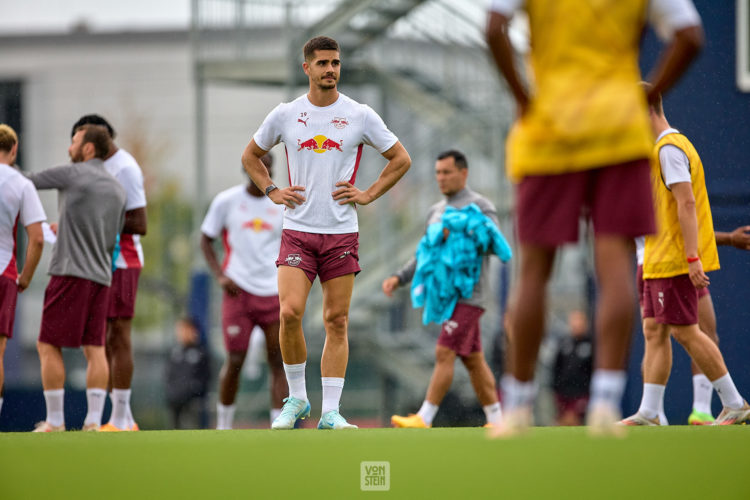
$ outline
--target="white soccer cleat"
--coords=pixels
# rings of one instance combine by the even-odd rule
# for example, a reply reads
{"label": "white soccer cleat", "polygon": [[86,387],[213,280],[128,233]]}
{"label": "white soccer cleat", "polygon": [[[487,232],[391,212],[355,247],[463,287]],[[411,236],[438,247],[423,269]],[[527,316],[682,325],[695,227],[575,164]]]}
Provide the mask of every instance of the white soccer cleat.
{"label": "white soccer cleat", "polygon": [[271,429],[276,430],[280,430],[293,429],[298,419],[303,419],[309,416],[311,407],[308,401],[302,400],[292,397],[284,398],[284,403],[280,415],[274,419],[271,425]]}
{"label": "white soccer cleat", "polygon": [[350,424],[340,414],[337,410],[331,410],[322,415],[317,427],[318,429],[325,430],[355,429],[359,428],[356,425]]}

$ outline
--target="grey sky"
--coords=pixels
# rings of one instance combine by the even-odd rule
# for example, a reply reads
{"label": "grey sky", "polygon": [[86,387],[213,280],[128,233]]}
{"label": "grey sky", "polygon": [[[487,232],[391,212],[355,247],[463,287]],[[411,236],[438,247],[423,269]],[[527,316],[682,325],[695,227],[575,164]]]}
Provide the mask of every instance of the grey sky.
{"label": "grey sky", "polygon": [[18,1],[0,0],[3,14],[3,31],[7,33],[57,31],[66,31],[73,25],[84,19],[92,30],[112,30],[126,28],[188,27],[190,15],[190,0],[130,0],[126,1],[114,0],[24,0]]}

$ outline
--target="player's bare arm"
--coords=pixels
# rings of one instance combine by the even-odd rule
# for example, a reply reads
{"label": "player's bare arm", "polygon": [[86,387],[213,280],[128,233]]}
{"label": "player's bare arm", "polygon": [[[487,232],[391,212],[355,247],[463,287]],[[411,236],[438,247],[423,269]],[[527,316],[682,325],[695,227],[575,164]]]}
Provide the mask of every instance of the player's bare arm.
{"label": "player's bare arm", "polygon": [[232,296],[237,296],[240,292],[240,288],[228,277],[224,275],[222,268],[219,263],[213,246],[213,239],[202,233],[200,245],[201,249],[209,268],[217,280],[222,289]]}
{"label": "player's bare arm", "polygon": [[529,99],[528,92],[520,77],[515,64],[514,52],[508,35],[509,23],[510,19],[500,13],[494,12],[490,12],[488,23],[486,36],[488,45],[494,61],[497,67],[506,81],[513,95],[517,105],[517,113],[519,117],[525,114],[528,104]]}
{"label": "player's bare arm", "polygon": [[349,182],[343,181],[336,183],[336,187],[341,188],[336,190],[332,193],[333,199],[339,201],[340,206],[351,202],[361,205],[366,205],[377,199],[390,189],[408,170],[411,164],[411,159],[407,151],[400,142],[396,142],[393,146],[381,155],[389,161],[376,181],[369,187],[365,191],[361,191]]}
{"label": "player's bare arm", "polygon": [[654,86],[647,92],[647,101],[652,102],[655,97],[665,92],[676,82],[689,66],[704,44],[704,35],[701,26],[691,26],[676,31],[671,42],[664,50],[657,65],[653,68],[647,80]]}
{"label": "player's bare arm", "polygon": [[733,246],[736,248],[743,250],[750,250],[750,226],[741,226],[730,232],[715,232],[715,234],[717,245],[728,246]]}
{"label": "player's bare arm", "polygon": [[677,212],[685,247],[685,255],[689,265],[689,276],[691,281],[696,288],[703,288],[709,285],[709,279],[703,270],[702,264],[699,258],[698,251],[698,226],[695,208],[695,201],[690,182],[680,182],[671,185],[670,188],[677,203]]}
{"label": "player's bare arm", "polygon": [[282,204],[291,209],[304,202],[306,198],[299,193],[305,190],[304,186],[291,186],[284,188],[276,188],[268,192],[267,189],[274,184],[265,165],[260,160],[267,152],[258,146],[252,139],[245,149],[242,156],[242,162],[243,166],[255,185],[262,191],[267,193],[270,200],[277,204]]}
{"label": "player's bare arm", "polygon": [[125,222],[122,233],[127,234],[146,235],[147,229],[147,222],[146,207],[140,207],[125,212]]}
{"label": "player's bare arm", "polygon": [[17,281],[18,291],[23,292],[29,285],[40,259],[43,250],[44,240],[42,226],[42,222],[38,222],[27,225],[26,229],[28,240],[25,261],[23,269],[19,275]]}

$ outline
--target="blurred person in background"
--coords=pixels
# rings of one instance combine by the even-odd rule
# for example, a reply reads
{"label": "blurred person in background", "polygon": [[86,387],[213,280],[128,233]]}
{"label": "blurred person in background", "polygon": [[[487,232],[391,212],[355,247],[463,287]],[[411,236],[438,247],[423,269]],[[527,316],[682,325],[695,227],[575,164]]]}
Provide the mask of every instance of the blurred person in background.
{"label": "blurred person in background", "polygon": [[[482,268],[480,278],[474,288],[470,298],[458,300],[451,318],[443,323],[435,351],[435,365],[425,398],[417,413],[405,416],[395,415],[391,416],[391,423],[394,427],[417,428],[429,428],[442,402],[452,383],[456,358],[460,358],[467,370],[478,399],[484,411],[487,425],[491,425],[498,421],[501,415],[501,406],[499,402],[494,377],[485,358],[481,343],[480,319],[484,312],[484,306],[489,284],[489,254],[482,257]],[[468,163],[464,154],[455,150],[449,150],[438,155],[435,166],[436,181],[441,192],[445,198],[431,207],[428,213],[426,227],[440,221],[448,206],[459,209],[473,203],[477,205],[485,216],[498,226],[497,211],[491,201],[467,187]],[[412,281],[417,267],[417,259],[415,255],[396,273],[382,282],[382,290],[389,298],[397,288]]]}
{"label": "blurred person in background", "polygon": [[[236,407],[235,401],[239,386],[241,373],[254,327],[258,326],[262,329],[270,371],[271,409],[271,422],[279,415],[287,389],[279,344],[279,304],[277,270],[275,262],[281,243],[283,208],[269,200],[249,178],[248,183],[235,186],[218,194],[212,202],[201,226],[202,235],[200,245],[208,266],[223,290],[222,311],[222,328],[227,357],[221,371],[216,429],[231,429]],[[224,261],[220,266],[213,245],[214,241],[221,236],[225,248]],[[260,159],[272,177],[273,156],[265,155]]]}
{"label": "blurred person in background", "polygon": [[111,139],[105,127],[94,125],[83,125],[74,133],[69,150],[72,164],[28,174],[37,189],[58,189],[59,220],[56,243],[53,248],[49,271],[51,278],[45,292],[40,332],[37,345],[41,366],[41,375],[47,412],[46,419],[37,425],[35,432],[65,431],[64,394],[65,370],[61,348],[82,348],[87,360],[86,384],[87,412],[83,430],[98,431],[100,427],[109,373],[104,347],[110,283],[112,278],[112,258],[116,242],[125,220],[126,192],[119,182],[105,169],[103,162],[111,147]]}
{"label": "blurred person in background", "polygon": [[[105,169],[118,180],[125,190],[127,196],[125,222],[118,242],[119,248],[115,263],[116,267],[112,277],[107,315],[106,353],[110,371],[110,377],[108,385],[112,407],[110,421],[101,428],[102,431],[138,431],[138,426],[133,417],[130,404],[132,382],[134,367],[131,338],[132,322],[134,315],[139,276],[144,262],[140,237],[147,233],[146,201],[143,175],[140,167],[131,154],[119,147],[112,141],[104,161]],[[108,121],[98,114],[89,114],[81,117],[72,127],[71,136],[83,125],[91,124],[105,127],[111,139],[114,140],[116,133]]]}
{"label": "blurred person in background", "polygon": [[[310,411],[305,376],[307,351],[302,323],[308,296],[315,278],[319,276],[323,295],[323,317],[326,336],[321,359],[322,406],[318,429],[355,429],[339,412],[349,354],[348,335],[349,308],[355,276],[360,270],[358,259],[359,238],[356,206],[370,204],[387,192],[408,170],[411,160],[405,148],[372,109],[340,93],[337,86],[341,71],[339,44],[329,37],[320,36],[309,40],[303,48],[304,61],[302,67],[309,80],[309,92],[291,102],[278,105],[265,119],[243,152],[242,162],[253,181],[274,203],[285,206],[281,247],[277,262],[280,306],[280,344],[289,393],[281,413],[272,424],[272,429],[293,429],[298,419],[309,417]],[[354,186],[364,144],[374,147],[388,162],[377,179],[365,191]],[[286,145],[290,186],[283,188],[276,187],[260,159],[280,141]]]}
{"label": "blurred person in background", "polygon": [[557,424],[563,426],[577,426],[583,423],[588,403],[590,382],[593,369],[593,358],[594,346],[588,319],[585,312],[581,310],[573,310],[568,315],[568,330],[559,340],[558,349],[553,368],[553,388],[557,410]]}
{"label": "blurred person in background", "polygon": [[[42,254],[44,241],[41,223],[47,219],[34,185],[19,172],[14,166],[18,150],[18,138],[16,132],[7,124],[0,124],[0,210],[0,412],[2,411],[4,379],[4,355],[7,342],[13,334],[17,296],[29,286]],[[19,274],[16,261],[17,235],[17,227],[19,223],[26,229],[27,243],[23,268]]]}
{"label": "blurred person in background", "polygon": [[207,397],[210,378],[210,357],[207,347],[201,344],[197,324],[190,317],[183,317],[175,324],[175,334],[177,343],[170,352],[167,363],[166,376],[166,397],[170,410],[171,421],[173,429],[207,428]]}
{"label": "blurred person in background", "polygon": [[[558,247],[578,240],[579,220],[583,214],[593,225],[595,271],[598,284],[595,363],[587,421],[593,434],[619,434],[620,405],[626,381],[625,365],[632,327],[634,303],[632,238],[655,232],[649,169],[653,141],[646,104],[677,81],[703,45],[703,33],[699,16],[690,0],[642,0],[604,3],[585,0],[550,2],[543,0],[492,0],[486,38],[496,64],[516,101],[518,118],[507,137],[507,175],[517,184],[516,225],[520,251],[520,274],[511,300],[513,377],[505,388],[503,424],[490,433],[493,437],[514,436],[532,425],[532,408],[536,393],[533,378],[544,329],[546,291]],[[638,62],[639,44],[647,21],[669,42],[651,75],[653,90],[646,93],[637,86],[641,78]],[[516,66],[516,56],[508,36],[510,18],[521,8],[528,14],[531,41],[529,85],[524,82]]]}

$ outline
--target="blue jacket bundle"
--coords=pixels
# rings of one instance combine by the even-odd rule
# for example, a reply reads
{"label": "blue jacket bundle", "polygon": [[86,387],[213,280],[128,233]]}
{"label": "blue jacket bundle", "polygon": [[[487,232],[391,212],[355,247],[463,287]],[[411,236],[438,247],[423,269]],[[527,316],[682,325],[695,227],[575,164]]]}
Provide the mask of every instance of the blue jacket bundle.
{"label": "blue jacket bundle", "polygon": [[[485,216],[476,204],[472,203],[460,209],[447,206],[440,222],[429,225],[425,234],[418,244],[416,255],[417,265],[411,288],[412,307],[423,307],[423,324],[433,322],[441,324],[452,316],[457,300],[470,298],[481,274],[483,256],[490,252],[495,254],[505,263],[512,257],[512,251],[503,235],[491,219]],[[448,230],[448,237],[444,238],[444,230]]]}

